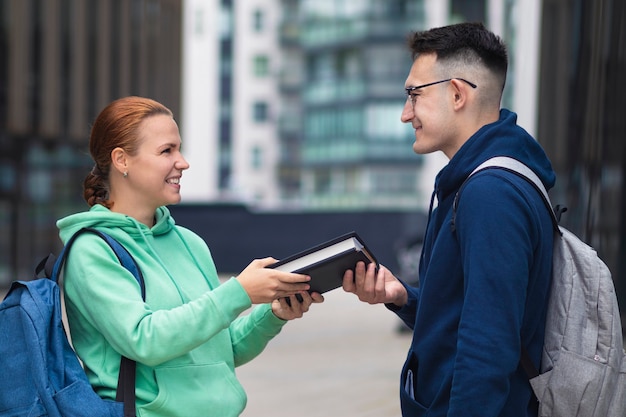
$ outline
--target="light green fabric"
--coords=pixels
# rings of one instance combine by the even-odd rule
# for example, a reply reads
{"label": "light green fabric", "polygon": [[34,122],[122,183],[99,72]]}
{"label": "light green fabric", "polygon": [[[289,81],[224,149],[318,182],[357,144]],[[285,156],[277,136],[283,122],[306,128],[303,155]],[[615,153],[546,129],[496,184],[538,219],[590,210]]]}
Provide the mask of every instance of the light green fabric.
{"label": "light green fabric", "polygon": [[64,285],[67,312],[73,344],[84,365],[91,384],[102,397],[114,399],[121,353],[137,362],[137,415],[143,417],[238,416],[246,405],[246,394],[236,378],[234,368],[256,357],[286,322],[274,316],[269,305],[256,306],[249,314],[241,314],[251,307],[251,300],[235,278],[220,284],[210,252],[203,240],[191,231],[176,225],[164,206],[157,211],[155,227],[149,228],[127,216],[112,212],[98,204],[89,211],[68,216],[57,223],[64,243],[81,227],[93,227],[112,236],[128,249],[138,264],[146,284],[146,303],[142,301],[138,284],[132,274],[123,268],[108,245],[96,235],[84,234],[76,240],[65,266]]}

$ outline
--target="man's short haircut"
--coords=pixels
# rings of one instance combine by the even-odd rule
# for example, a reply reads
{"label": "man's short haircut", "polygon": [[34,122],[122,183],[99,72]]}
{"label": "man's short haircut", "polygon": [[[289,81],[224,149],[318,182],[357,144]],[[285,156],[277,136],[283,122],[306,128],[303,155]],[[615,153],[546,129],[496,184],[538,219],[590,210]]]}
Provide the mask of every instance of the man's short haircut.
{"label": "man's short haircut", "polygon": [[508,65],[508,56],[506,46],[500,37],[491,32],[481,23],[461,23],[413,33],[409,36],[408,43],[414,61],[421,53],[435,53],[439,62],[460,62],[470,65],[480,64],[487,68],[504,83]]}

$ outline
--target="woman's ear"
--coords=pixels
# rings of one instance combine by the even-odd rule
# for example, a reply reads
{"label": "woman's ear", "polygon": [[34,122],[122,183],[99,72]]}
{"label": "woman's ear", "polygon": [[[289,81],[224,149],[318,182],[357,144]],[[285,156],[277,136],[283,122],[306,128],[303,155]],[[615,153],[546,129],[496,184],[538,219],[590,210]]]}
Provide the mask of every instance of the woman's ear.
{"label": "woman's ear", "polygon": [[111,157],[112,165],[119,173],[123,175],[128,172],[127,165],[127,154],[122,148],[118,147],[111,152]]}

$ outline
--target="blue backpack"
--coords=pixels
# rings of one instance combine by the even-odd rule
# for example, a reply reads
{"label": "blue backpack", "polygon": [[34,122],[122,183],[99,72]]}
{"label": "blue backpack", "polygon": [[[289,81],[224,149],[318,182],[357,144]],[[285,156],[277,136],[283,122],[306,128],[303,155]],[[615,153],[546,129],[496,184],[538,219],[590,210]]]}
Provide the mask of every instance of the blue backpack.
{"label": "blue backpack", "polygon": [[27,281],[14,281],[0,307],[0,368],[2,372],[0,380],[0,417],[34,417],[39,416],[62,417],[135,417],[135,362],[122,356],[116,401],[102,400],[92,388],[80,363],[68,340],[62,321],[62,308],[58,279],[64,262],[75,239],[80,235],[87,232],[96,234],[105,240],[116,254],[122,265],[132,272],[138,281],[145,300],[145,288],[140,270],[127,250],[111,237],[94,229],[84,228],[77,232],[67,243],[56,261],[54,255],[50,255],[42,260],[36,268],[35,279],[43,272],[46,277]]}

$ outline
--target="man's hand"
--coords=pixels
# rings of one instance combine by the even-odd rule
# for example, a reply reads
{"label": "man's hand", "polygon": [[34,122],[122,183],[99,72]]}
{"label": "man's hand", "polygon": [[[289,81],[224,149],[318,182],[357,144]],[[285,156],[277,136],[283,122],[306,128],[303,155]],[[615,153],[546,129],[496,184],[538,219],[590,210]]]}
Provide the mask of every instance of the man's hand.
{"label": "man's hand", "polygon": [[377,272],[375,263],[371,263],[366,267],[364,262],[358,262],[354,271],[350,270],[346,271],[343,278],[343,287],[344,291],[356,294],[361,301],[371,304],[388,303],[392,303],[400,307],[407,303],[407,294],[406,289],[394,275],[384,266],[380,265]]}

